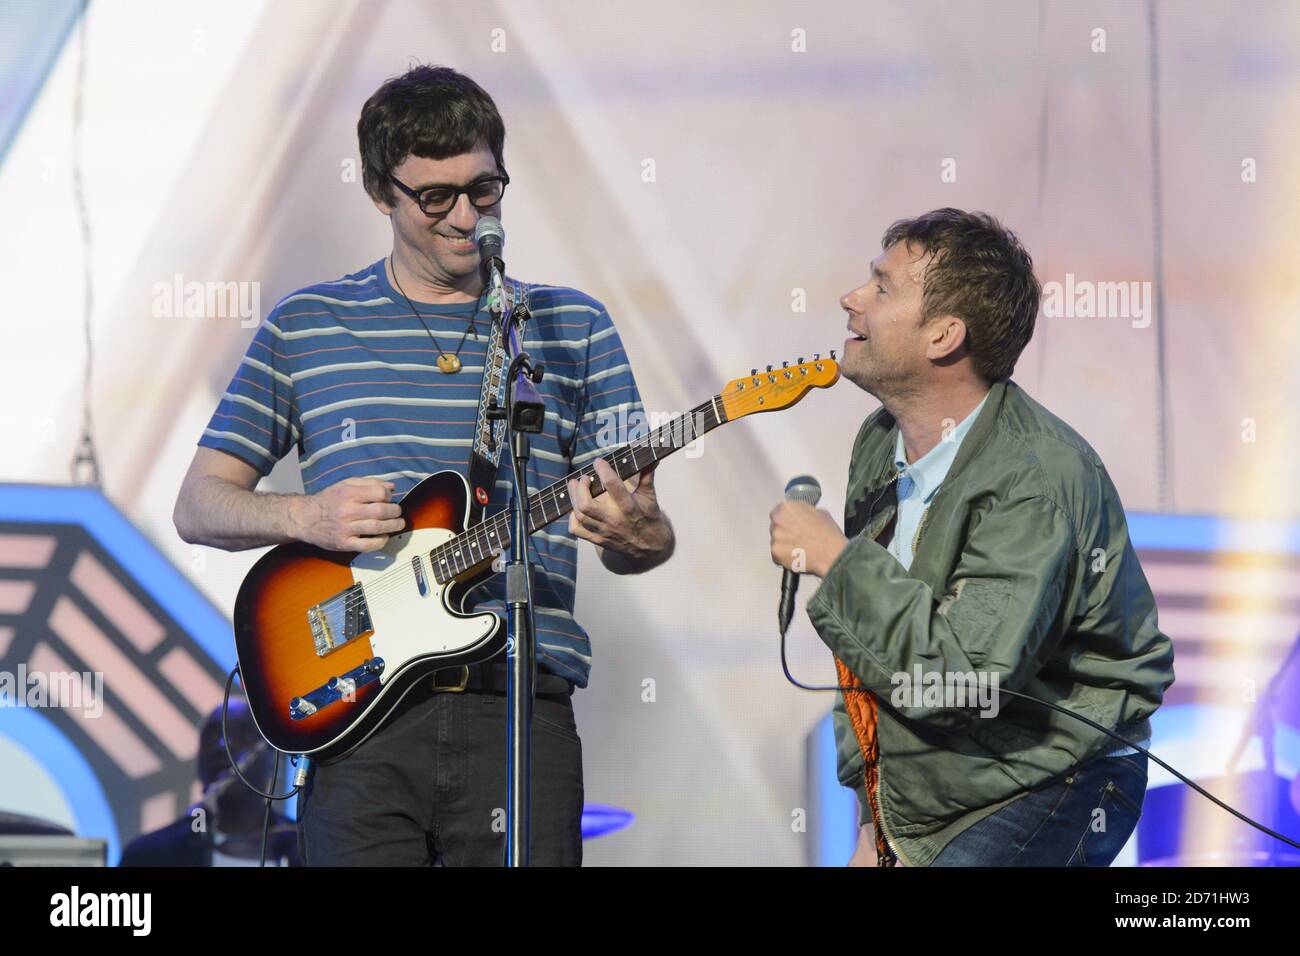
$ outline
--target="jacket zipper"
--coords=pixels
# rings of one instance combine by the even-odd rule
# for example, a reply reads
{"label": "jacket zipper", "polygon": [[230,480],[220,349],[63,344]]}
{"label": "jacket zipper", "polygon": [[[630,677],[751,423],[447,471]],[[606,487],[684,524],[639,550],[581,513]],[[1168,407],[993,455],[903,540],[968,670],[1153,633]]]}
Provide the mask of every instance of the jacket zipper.
{"label": "jacket zipper", "polygon": [[[880,828],[886,844],[896,861],[900,861],[906,866],[911,866],[895,845],[889,834],[883,818],[883,810],[880,810]],[[902,471],[896,471],[893,478],[876,497],[869,508],[864,530],[869,526],[874,513],[874,508],[886,491],[896,483]],[[877,780],[877,794],[879,794],[883,785],[883,753],[877,743],[877,760],[876,764]],[[928,508],[918,528],[916,539],[919,540],[920,531],[928,514]],[[877,730],[877,742],[880,734]],[[876,801],[879,805],[879,796]]]}
{"label": "jacket zipper", "polygon": [[[918,549],[921,534],[926,525],[934,500],[943,490],[941,486],[935,493],[923,514],[913,539],[912,548],[914,557]],[[910,866],[892,841],[884,822],[882,810],[881,815],[881,828],[886,844],[897,859],[906,866]],[[882,786],[883,774],[882,775],[883,756],[878,748],[877,759],[877,791]]]}
{"label": "jacket zipper", "polygon": [[[895,858],[897,862],[901,862],[906,866],[910,867],[905,858],[898,849],[893,842],[884,823],[882,810],[881,815],[881,830],[888,848]],[[882,783],[882,777],[880,769],[882,761],[878,751],[877,760],[877,787],[878,793]]]}
{"label": "jacket zipper", "polygon": [[[906,866],[910,866],[894,844],[885,825],[883,809],[880,814],[880,821],[881,831],[887,846],[893,855]],[[932,496],[930,504],[923,513],[913,540],[912,549],[914,557],[919,547],[920,537],[926,525],[934,500]],[[877,755],[877,788],[878,794],[882,786],[883,780],[882,768],[883,764],[883,755],[878,746]],[[896,471],[894,478],[889,485],[892,485],[902,473]],[[942,493],[945,481],[935,493],[935,497]],[[874,502],[871,510],[874,511]],[[871,517],[869,512],[868,521]],[[878,495],[876,501],[880,500]],[[876,737],[879,739],[879,732]]]}
{"label": "jacket zipper", "polygon": [[[913,538],[912,547],[913,559],[915,555],[919,547],[919,542],[921,534],[926,524],[931,509],[931,505],[927,505]],[[933,497],[930,502],[933,503]]]}
{"label": "jacket zipper", "polygon": [[885,485],[869,505],[867,518],[865,520],[861,534],[867,533],[873,516],[875,507],[887,491],[895,485],[901,475],[901,471],[896,471],[888,484]]}

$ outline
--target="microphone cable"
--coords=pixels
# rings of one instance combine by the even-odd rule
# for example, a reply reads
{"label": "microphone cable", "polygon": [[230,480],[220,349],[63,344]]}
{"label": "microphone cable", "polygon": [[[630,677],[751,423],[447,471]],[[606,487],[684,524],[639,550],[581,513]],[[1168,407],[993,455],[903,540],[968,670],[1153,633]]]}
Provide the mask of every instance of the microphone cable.
{"label": "microphone cable", "polygon": [[[1207,791],[1195,782],[1142,746],[1126,740],[1114,732],[1089,718],[1054,703],[1043,700],[1032,695],[999,687],[998,693],[1034,702],[1080,721],[1127,746],[1133,747],[1200,794],[1245,823],[1276,839],[1300,850],[1300,843],[1252,819]],[[841,693],[870,692],[880,695],[879,687],[865,683],[860,686],[820,685],[807,685],[796,679],[789,670],[786,649],[786,635],[782,632],[780,643],[782,669],[788,682],[804,691],[817,692],[836,691]],[[895,689],[891,683],[889,690]]]}

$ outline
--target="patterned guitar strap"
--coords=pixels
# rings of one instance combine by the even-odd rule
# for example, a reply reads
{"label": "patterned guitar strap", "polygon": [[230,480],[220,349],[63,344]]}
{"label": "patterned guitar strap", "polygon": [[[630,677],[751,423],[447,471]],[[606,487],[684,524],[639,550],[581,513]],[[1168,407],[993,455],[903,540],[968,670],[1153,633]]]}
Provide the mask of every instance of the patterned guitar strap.
{"label": "patterned guitar strap", "polygon": [[[494,487],[506,433],[505,419],[490,420],[487,411],[494,398],[498,407],[503,407],[505,399],[506,344],[503,324],[494,319],[491,325],[485,358],[478,408],[469,464],[469,483],[471,496],[468,525],[472,526],[482,520],[484,510],[490,499]],[[513,309],[524,309],[526,320],[528,307],[528,286],[506,277],[506,296]]]}
{"label": "patterned guitar strap", "polygon": [[872,816],[876,848],[879,866],[893,866],[896,861],[885,839],[879,822],[880,818],[877,793],[879,752],[877,734],[878,711],[875,695],[863,688],[862,681],[836,656],[835,663],[839,687],[863,689],[844,691],[845,708],[864,759],[864,783]]}
{"label": "patterned guitar strap", "polygon": [[[894,867],[897,862],[885,839],[881,824],[878,797],[879,775],[878,709],[876,696],[865,688],[861,680],[836,656],[835,661],[838,685],[843,688],[861,688],[843,691],[846,712],[864,759],[864,783],[871,812],[879,867]],[[864,501],[858,503],[851,521],[846,524],[846,534],[851,538],[863,533],[871,512]],[[877,536],[877,540],[895,524],[892,520]]]}

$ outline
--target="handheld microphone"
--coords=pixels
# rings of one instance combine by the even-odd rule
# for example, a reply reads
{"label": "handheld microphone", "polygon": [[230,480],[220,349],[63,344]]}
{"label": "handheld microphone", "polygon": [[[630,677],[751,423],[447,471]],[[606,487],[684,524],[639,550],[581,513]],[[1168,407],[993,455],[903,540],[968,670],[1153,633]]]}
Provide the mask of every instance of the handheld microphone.
{"label": "handheld microphone", "polygon": [[[799,582],[799,574],[786,568],[783,573],[778,611],[778,622],[781,635],[785,635],[794,611],[795,597]],[[809,475],[800,475],[791,479],[786,486],[785,495],[786,500],[803,502],[815,506],[821,498],[821,488],[817,479]]]}

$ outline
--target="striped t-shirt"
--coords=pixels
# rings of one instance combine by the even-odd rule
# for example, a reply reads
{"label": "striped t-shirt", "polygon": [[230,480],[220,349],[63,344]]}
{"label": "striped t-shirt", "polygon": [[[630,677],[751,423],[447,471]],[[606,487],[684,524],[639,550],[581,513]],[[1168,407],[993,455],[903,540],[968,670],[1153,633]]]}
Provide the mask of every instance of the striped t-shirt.
{"label": "striped t-shirt", "polygon": [[[435,367],[436,350],[425,323],[446,352],[456,351],[476,304],[437,305],[415,302],[424,323],[390,283],[382,260],[357,273],[300,290],[279,301],[260,327],[198,444],[235,455],[264,475],[297,444],[304,487],[309,495],[349,477],[373,477],[394,482],[397,502],[424,476],[449,469],[467,475],[490,322],[485,304],[459,352],[463,368],[449,376]],[[528,473],[530,496],[608,451],[631,414],[642,411],[639,393],[618,333],[602,304],[574,289],[536,285],[529,288],[530,318],[523,345],[546,372],[538,388],[547,407],[544,433],[532,436]],[[586,687],[592,655],[588,635],[573,617],[577,552],[566,517],[533,534],[538,666]],[[504,575],[495,575],[470,594],[465,605],[504,613]],[[509,447],[504,448],[486,515],[505,509],[510,495]]]}

